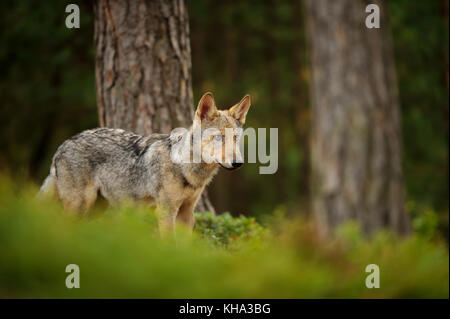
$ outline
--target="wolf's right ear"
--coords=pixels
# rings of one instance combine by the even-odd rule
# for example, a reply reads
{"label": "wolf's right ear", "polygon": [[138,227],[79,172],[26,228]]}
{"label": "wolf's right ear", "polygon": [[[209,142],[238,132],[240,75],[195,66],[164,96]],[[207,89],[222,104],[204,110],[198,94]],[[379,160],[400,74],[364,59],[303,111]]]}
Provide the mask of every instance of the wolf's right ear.
{"label": "wolf's right ear", "polygon": [[237,120],[238,120],[241,125],[245,124],[246,115],[250,107],[251,103],[250,95],[247,94],[239,103],[230,108],[229,113]]}
{"label": "wolf's right ear", "polygon": [[217,110],[214,98],[212,94],[213,93],[208,92],[203,95],[198,104],[198,106],[195,114],[196,118],[197,118],[203,121],[204,120],[209,120],[213,119],[214,115],[216,114]]}

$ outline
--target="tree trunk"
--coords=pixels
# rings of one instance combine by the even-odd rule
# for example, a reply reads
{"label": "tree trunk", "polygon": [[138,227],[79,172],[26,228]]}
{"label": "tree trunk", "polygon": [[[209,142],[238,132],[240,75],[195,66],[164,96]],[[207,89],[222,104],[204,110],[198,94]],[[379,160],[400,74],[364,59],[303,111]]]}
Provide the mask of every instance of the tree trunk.
{"label": "tree trunk", "polygon": [[365,233],[369,234],[383,226],[401,234],[409,233],[409,219],[404,209],[404,194],[402,170],[402,145],[400,113],[395,71],[386,9],[380,1],[369,1],[380,6],[380,28],[368,29],[365,25],[365,6],[370,3],[362,0],[306,0],[312,72],[311,92],[312,106],[312,195],[314,214],[318,219],[319,227],[323,234],[327,234],[336,226],[351,219],[357,220]]}
{"label": "tree trunk", "polygon": [[[96,63],[97,102],[101,126],[120,128],[144,135],[155,133],[168,133],[176,127],[189,127],[193,122],[193,104],[188,12],[184,0],[147,0],[143,1],[127,0],[99,0],[94,2]],[[196,208],[197,211],[214,211],[205,191]]]}

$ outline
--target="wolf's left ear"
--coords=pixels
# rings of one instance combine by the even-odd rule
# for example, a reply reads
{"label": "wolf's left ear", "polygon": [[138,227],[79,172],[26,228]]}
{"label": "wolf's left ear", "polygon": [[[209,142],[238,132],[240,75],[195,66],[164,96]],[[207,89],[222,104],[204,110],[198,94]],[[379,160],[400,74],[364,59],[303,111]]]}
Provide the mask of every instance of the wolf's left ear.
{"label": "wolf's left ear", "polygon": [[246,115],[250,107],[251,103],[250,95],[246,95],[239,103],[230,108],[229,113],[230,111],[230,115],[234,117],[242,125],[245,123]]}
{"label": "wolf's left ear", "polygon": [[208,92],[202,96],[202,97],[199,102],[195,115],[197,117],[201,120],[210,120],[213,118],[217,111],[216,105],[212,93]]}

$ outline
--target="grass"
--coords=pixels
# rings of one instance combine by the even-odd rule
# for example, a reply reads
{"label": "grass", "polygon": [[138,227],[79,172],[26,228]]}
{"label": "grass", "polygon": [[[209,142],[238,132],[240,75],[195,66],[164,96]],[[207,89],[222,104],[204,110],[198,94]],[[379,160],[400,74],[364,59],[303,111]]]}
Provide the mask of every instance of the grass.
{"label": "grass", "polygon": [[[198,215],[194,236],[190,237],[180,228],[177,235],[177,244],[160,239],[157,233],[156,220],[152,211],[144,207],[129,205],[95,212],[90,218],[80,218],[63,213],[59,203],[35,200],[35,188],[15,185],[5,178],[0,178],[0,297],[9,298],[283,298],[449,298],[449,254],[444,243],[416,235],[402,239],[383,231],[369,240],[362,237],[356,224],[347,224],[338,230],[335,237],[322,241],[316,234],[313,225],[299,219],[276,218],[263,227],[250,218],[234,218],[227,214],[219,216]],[[67,264],[77,264],[80,268],[80,289],[66,289],[65,282],[68,275],[65,271]],[[380,269],[380,289],[368,289],[365,285],[367,264],[377,264]]]}

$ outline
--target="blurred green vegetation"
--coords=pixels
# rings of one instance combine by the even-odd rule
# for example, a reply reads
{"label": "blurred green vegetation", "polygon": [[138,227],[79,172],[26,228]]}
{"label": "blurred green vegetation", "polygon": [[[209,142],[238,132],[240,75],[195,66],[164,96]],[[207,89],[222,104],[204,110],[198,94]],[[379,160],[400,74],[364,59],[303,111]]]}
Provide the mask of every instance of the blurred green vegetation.
{"label": "blurred green vegetation", "polygon": [[256,222],[254,218],[245,216],[233,217],[228,212],[217,216],[209,212],[200,214],[196,214],[194,230],[203,236],[207,240],[220,247],[226,247],[230,249],[244,240],[263,241],[267,231]]}
{"label": "blurred green vegetation", "polygon": [[[449,298],[449,255],[444,242],[435,236],[432,241],[418,234],[404,239],[382,231],[369,240],[363,237],[356,224],[347,224],[339,229],[335,238],[325,240],[318,238],[313,225],[299,219],[289,219],[279,216],[272,218],[271,222],[263,227],[250,218],[225,216],[199,215],[194,236],[189,238],[182,228],[178,230],[176,244],[159,239],[154,213],[145,208],[131,205],[95,211],[90,218],[82,218],[62,213],[60,204],[53,201],[36,200],[36,187],[28,187],[0,177],[0,297],[43,298],[105,298],[109,297],[138,298],[293,298]],[[365,266],[376,263],[380,268],[380,289],[365,288]],[[80,268],[80,289],[67,289],[65,284],[67,264],[77,264]]]}
{"label": "blurred green vegetation", "polygon": [[[221,109],[233,105],[246,93],[252,94],[253,106],[248,117],[248,127],[279,127],[279,169],[275,175],[258,175],[258,164],[247,164],[238,172],[221,172],[210,187],[210,194],[218,212],[229,211],[235,216],[241,214],[254,216],[260,221],[281,205],[290,214],[307,216],[309,212],[309,125],[310,121],[308,47],[305,37],[304,13],[301,0],[262,1],[250,0],[219,1],[198,0],[188,1],[190,18],[194,92],[196,101],[204,91],[213,91]],[[81,10],[81,29],[67,29],[64,25],[66,1],[32,1],[0,2],[0,95],[2,100],[0,110],[0,171],[6,171],[21,179],[31,179],[40,184],[48,172],[52,155],[61,142],[82,130],[98,126],[95,91],[92,2],[85,0],[77,1]],[[434,212],[441,231],[448,236],[448,0],[423,1],[395,0],[389,2],[389,10],[401,102],[404,144],[404,173],[411,216],[427,218],[430,210]]]}

